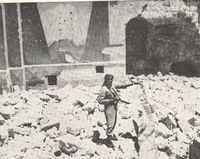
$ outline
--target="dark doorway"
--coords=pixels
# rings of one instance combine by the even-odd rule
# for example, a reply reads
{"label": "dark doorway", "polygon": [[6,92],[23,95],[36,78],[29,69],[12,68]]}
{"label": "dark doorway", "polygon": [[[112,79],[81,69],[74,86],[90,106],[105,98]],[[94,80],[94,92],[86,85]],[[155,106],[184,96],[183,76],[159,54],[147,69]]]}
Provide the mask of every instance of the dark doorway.
{"label": "dark doorway", "polygon": [[142,59],[146,59],[147,55],[147,46],[146,48],[147,43],[148,25],[149,22],[145,19],[141,17],[137,17],[132,19],[127,23],[126,28],[126,73],[129,74],[133,74],[134,72],[134,61]]}
{"label": "dark doorway", "polygon": [[51,75],[52,76],[47,76],[48,80],[48,85],[57,85],[57,76]]}
{"label": "dark doorway", "polygon": [[194,64],[191,64],[193,63],[182,61],[184,62],[181,62],[173,63],[170,68],[170,72],[174,73],[181,76],[192,77],[197,76],[197,69]]}

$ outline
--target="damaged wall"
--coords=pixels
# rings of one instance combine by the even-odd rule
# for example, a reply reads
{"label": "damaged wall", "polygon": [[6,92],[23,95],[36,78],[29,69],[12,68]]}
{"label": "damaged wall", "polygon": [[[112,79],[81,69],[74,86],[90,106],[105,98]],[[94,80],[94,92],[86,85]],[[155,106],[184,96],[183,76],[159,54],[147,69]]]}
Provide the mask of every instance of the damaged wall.
{"label": "damaged wall", "polygon": [[[158,71],[165,73],[172,71],[170,67],[174,63],[183,62],[185,66],[190,68],[194,67],[198,68],[199,64],[199,28],[198,19],[197,2],[190,3],[185,3],[182,1],[170,1],[142,1],[122,2],[118,2],[110,6],[109,18],[110,18],[109,24],[110,44],[113,45],[122,44],[124,48],[126,45],[126,55],[127,73],[142,74],[156,73]],[[133,37],[139,37],[136,39],[141,39],[143,35],[139,33],[141,29],[141,27],[134,31],[132,26],[129,32],[127,32],[128,24],[135,18],[140,14],[150,25],[148,27],[148,32],[146,35],[146,41],[144,38],[140,44],[138,40],[134,40],[133,41]],[[200,70],[190,70],[191,72],[181,69],[182,65],[178,64],[176,70],[180,70],[180,72],[174,72],[181,75],[193,76],[200,74]],[[128,45],[135,47],[131,49],[132,53],[129,54]],[[128,37],[133,33],[131,32],[135,32],[132,38]],[[141,48],[139,52],[138,53],[138,48]],[[142,55],[146,54],[146,56]]]}
{"label": "damaged wall", "polygon": [[23,50],[24,54],[25,64],[29,65],[32,64],[46,64],[51,63],[51,61],[47,44],[40,17],[37,7],[37,4],[35,3],[22,3],[21,6],[22,23],[23,41]]}
{"label": "damaged wall", "polygon": [[83,58],[84,60],[95,61],[103,61],[104,59],[103,55],[101,53],[104,48],[109,45],[109,29],[108,22],[109,24],[108,13],[108,2],[93,2],[92,10],[90,20],[85,47]]}
{"label": "damaged wall", "polygon": [[[21,7],[22,29],[23,43],[24,63],[27,65],[34,64],[46,64],[51,63],[51,60],[49,55],[48,48],[43,30],[40,19],[36,3],[24,3],[20,5],[22,6]],[[8,4],[4,4],[5,8],[5,17],[7,40],[8,53],[9,67],[21,67],[20,47],[19,30],[18,18],[17,5],[16,3],[10,3]],[[3,22],[1,18],[0,29],[1,35],[0,42],[1,50],[1,54],[3,53],[4,55],[4,41],[2,26]],[[1,59],[2,60],[1,65],[5,65],[5,58],[3,55]],[[0,66],[4,69],[5,67]]]}
{"label": "damaged wall", "polygon": [[[195,76],[200,73],[199,71],[195,69],[195,67],[197,68],[199,64],[200,54],[199,55],[200,46],[200,42],[199,44],[200,39],[199,30],[195,25],[196,24],[191,22],[191,18],[186,16],[186,14],[182,12],[180,12],[175,22],[171,22],[167,24],[158,25],[151,30],[151,36],[149,36],[148,47],[148,58],[153,58],[159,60],[159,69],[160,69],[164,72],[172,71],[173,72],[181,75],[194,76]],[[180,63],[177,66],[176,64],[177,70],[172,69],[171,65],[176,63]],[[174,64],[173,67],[175,67],[176,66]]]}
{"label": "damaged wall", "polygon": [[5,10],[6,28],[7,38],[8,52],[9,66],[12,67],[20,67],[21,65],[20,53],[19,42],[18,24],[17,11],[17,4],[13,3],[9,3],[11,4],[5,4]]}
{"label": "damaged wall", "polygon": [[2,9],[0,5],[0,35],[2,35],[0,39],[0,69],[5,69],[6,65],[5,67],[5,60],[4,49],[4,45],[3,30],[3,24],[2,13]]}
{"label": "damaged wall", "polygon": [[[137,41],[141,46],[136,53],[135,48],[130,48],[135,56],[130,55],[127,59],[131,61],[127,63],[132,65],[129,73],[151,73],[160,70],[165,73],[171,70],[177,70],[177,67],[181,67],[179,62],[192,61],[196,67],[198,66],[199,52],[198,16],[196,4],[189,7],[181,1],[152,1],[143,0],[145,1],[115,2],[102,2],[50,3],[38,3],[37,5],[33,3],[28,3],[22,4],[22,15],[23,23],[22,23],[24,42],[24,51],[26,64],[62,63],[82,62],[82,59],[92,61],[106,59],[99,53],[106,47],[108,56],[110,51],[115,56],[122,57],[124,61],[119,61],[125,64],[126,45],[126,40],[130,39],[126,35],[127,25],[133,18],[142,13],[142,18],[146,19],[149,24],[147,34],[143,36],[145,40]],[[20,66],[18,30],[16,15],[16,4],[9,4],[7,9],[13,10],[13,15],[7,18],[8,31],[11,30],[8,35],[10,41],[14,40],[13,45],[8,46],[11,54],[15,53],[15,56],[9,57],[13,60],[12,66]],[[12,17],[14,22],[12,26],[9,21]],[[132,37],[137,33],[137,27],[135,31]],[[146,10],[143,8],[147,4]],[[137,36],[140,38],[140,32]],[[173,69],[170,68],[173,63]],[[128,31],[127,35],[131,35]],[[12,39],[12,34],[15,34]],[[119,51],[116,55],[116,50]]]}
{"label": "damaged wall", "polygon": [[[109,44],[108,11],[108,2],[81,2],[73,3],[38,3],[38,7],[40,14],[50,53],[54,63],[74,62],[89,61],[100,61],[104,60],[104,56],[100,52]],[[69,60],[66,56],[70,56]]]}
{"label": "damaged wall", "polygon": [[[94,63],[86,64],[88,63],[70,64],[72,65],[65,64],[42,66],[32,66],[26,67],[26,78],[28,82],[28,85],[38,84],[42,84],[44,86],[48,86],[47,80],[48,76],[57,76],[57,86],[59,87],[63,87],[67,84],[77,85],[80,84],[91,86],[91,85],[95,85],[102,82],[103,78],[106,73],[112,73],[115,77],[115,79],[121,79],[125,74],[125,69],[124,64],[119,63],[97,62],[98,63]],[[97,67],[101,67],[102,71],[97,70]]]}
{"label": "damaged wall", "polygon": [[38,8],[40,15],[45,34],[51,57],[54,63],[58,63],[71,62],[72,60],[65,59],[65,55],[68,55],[72,57],[73,61],[80,61],[80,57],[82,56],[84,52],[87,35],[90,19],[92,7],[92,2],[68,2],[66,3],[38,3]]}
{"label": "damaged wall", "polygon": [[[137,15],[142,13],[142,16],[154,25],[160,24],[164,24],[166,21],[166,19],[176,17],[178,12],[181,11],[185,12],[186,14],[196,20],[198,19],[197,7],[193,6],[198,4],[196,3],[189,7],[181,0],[157,1],[153,0],[147,1],[149,0],[142,0],[140,1],[136,1],[122,2],[122,1],[112,4],[112,2],[109,6],[109,28],[110,44],[113,45],[120,44],[124,44],[125,42],[125,29],[128,22],[133,18],[137,17]],[[142,12],[143,8],[146,4],[148,4],[147,5],[146,9]]]}
{"label": "damaged wall", "polygon": [[76,46],[79,46],[85,44],[89,23],[91,12],[92,6],[92,2],[67,2],[59,3],[55,2],[57,3],[37,3],[38,8],[40,15],[46,38],[48,46],[50,46],[54,42],[67,39],[70,41],[72,40]]}

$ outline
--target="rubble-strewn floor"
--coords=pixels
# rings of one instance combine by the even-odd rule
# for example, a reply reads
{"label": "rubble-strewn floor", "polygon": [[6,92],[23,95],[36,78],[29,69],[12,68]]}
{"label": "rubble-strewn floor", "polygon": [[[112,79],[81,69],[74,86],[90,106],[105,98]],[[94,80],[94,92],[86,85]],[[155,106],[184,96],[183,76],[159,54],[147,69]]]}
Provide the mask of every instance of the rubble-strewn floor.
{"label": "rubble-strewn floor", "polygon": [[68,85],[61,89],[52,88],[48,90],[42,91],[31,90],[29,91],[20,91],[5,95],[0,98],[0,159],[32,159],[40,158],[44,159],[57,158],[97,158],[142,159],[154,159],[158,158],[163,159],[184,159],[188,158],[189,146],[195,138],[199,142],[200,130],[200,78],[189,78],[170,75],[163,76],[159,73],[158,75],[138,76],[137,79],[142,82],[144,87],[137,85],[121,90],[121,98],[132,103],[127,104],[120,103],[118,107],[118,119],[114,134],[118,135],[118,141],[113,141],[115,148],[113,149],[106,146],[105,134],[106,124],[102,106],[96,102],[96,98],[99,91],[100,87],[87,87],[80,85],[74,88]]}

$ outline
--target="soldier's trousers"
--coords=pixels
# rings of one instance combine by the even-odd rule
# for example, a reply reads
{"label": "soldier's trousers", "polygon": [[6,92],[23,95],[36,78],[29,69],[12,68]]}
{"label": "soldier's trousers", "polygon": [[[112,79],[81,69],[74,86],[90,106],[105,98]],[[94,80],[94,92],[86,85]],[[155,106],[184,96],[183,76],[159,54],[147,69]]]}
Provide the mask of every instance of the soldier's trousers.
{"label": "soldier's trousers", "polygon": [[112,135],[114,129],[116,124],[117,118],[117,109],[115,105],[108,105],[104,107],[104,111],[107,124],[107,128],[106,135],[109,136],[107,135]]}

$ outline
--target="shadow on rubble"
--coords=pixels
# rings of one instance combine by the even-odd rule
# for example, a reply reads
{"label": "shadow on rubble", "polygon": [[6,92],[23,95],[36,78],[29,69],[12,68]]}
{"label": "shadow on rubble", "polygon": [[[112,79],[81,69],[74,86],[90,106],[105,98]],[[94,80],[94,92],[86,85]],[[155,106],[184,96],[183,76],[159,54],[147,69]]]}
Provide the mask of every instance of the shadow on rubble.
{"label": "shadow on rubble", "polygon": [[122,133],[121,133],[118,135],[126,139],[132,139],[133,143],[134,141],[134,146],[136,150],[136,151],[138,154],[140,150],[140,146],[138,141],[138,137],[136,136],[131,136],[133,135],[129,132],[124,133],[126,134]]}
{"label": "shadow on rubble", "polygon": [[111,140],[106,139],[108,138],[104,139],[99,138],[100,136],[100,135],[99,131],[94,131],[92,139],[92,141],[98,145],[105,145],[109,148],[114,148],[114,146]]}

